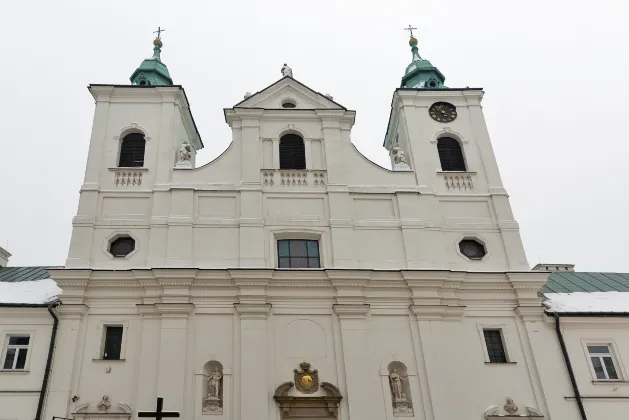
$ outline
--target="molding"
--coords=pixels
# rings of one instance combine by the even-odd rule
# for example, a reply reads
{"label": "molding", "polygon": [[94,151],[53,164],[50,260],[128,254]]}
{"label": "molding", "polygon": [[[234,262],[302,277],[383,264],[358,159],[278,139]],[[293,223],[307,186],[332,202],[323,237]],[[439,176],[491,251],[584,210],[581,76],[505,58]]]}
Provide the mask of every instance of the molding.
{"label": "molding", "polygon": [[194,310],[195,306],[193,303],[155,303],[154,306],[160,314],[165,315],[181,315],[186,316],[192,314]]}
{"label": "molding", "polygon": [[418,321],[442,320],[459,321],[462,319],[465,312],[466,306],[460,305],[410,305],[409,309],[415,316]]}
{"label": "molding", "polygon": [[366,304],[334,304],[333,309],[340,319],[364,319],[368,313],[370,309],[370,305]]}
{"label": "molding", "polygon": [[524,321],[530,322],[539,321],[543,321],[544,315],[544,307],[540,305],[536,306],[519,306],[514,309],[515,313]]}
{"label": "molding", "polygon": [[240,314],[240,319],[266,319],[271,310],[272,305],[267,303],[235,303],[234,306],[235,310]]}

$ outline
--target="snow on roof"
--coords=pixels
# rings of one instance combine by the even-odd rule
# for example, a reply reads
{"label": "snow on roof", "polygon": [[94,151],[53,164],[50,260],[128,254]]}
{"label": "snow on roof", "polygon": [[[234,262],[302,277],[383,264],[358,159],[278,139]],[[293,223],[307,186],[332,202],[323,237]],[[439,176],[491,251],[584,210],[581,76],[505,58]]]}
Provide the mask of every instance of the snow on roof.
{"label": "snow on roof", "polygon": [[16,282],[0,282],[0,304],[43,304],[51,302],[59,298],[62,293],[62,289],[58,287],[55,281],[51,279],[42,279],[44,280]]}
{"label": "snow on roof", "polygon": [[551,312],[564,313],[590,313],[594,312],[609,313],[629,313],[629,292],[624,292],[611,291],[607,292],[585,292],[563,293],[545,293],[544,295],[547,299],[543,303],[547,310]]}

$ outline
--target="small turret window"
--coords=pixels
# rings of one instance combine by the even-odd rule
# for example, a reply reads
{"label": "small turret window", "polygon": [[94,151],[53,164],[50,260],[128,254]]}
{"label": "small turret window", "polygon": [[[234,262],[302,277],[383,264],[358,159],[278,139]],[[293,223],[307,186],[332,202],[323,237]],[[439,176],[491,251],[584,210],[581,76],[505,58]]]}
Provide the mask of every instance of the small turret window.
{"label": "small turret window", "polygon": [[299,136],[294,134],[288,134],[281,137],[279,146],[280,162],[280,169],[294,169],[301,170],[306,169],[305,148],[303,139]]}
{"label": "small turret window", "polygon": [[144,164],[145,142],[144,136],[140,133],[131,133],[124,137],[121,143],[119,162],[119,167],[142,167]]}
{"label": "small turret window", "polygon": [[464,158],[460,143],[456,139],[448,137],[443,137],[438,139],[437,145],[442,171],[466,171],[465,161]]}

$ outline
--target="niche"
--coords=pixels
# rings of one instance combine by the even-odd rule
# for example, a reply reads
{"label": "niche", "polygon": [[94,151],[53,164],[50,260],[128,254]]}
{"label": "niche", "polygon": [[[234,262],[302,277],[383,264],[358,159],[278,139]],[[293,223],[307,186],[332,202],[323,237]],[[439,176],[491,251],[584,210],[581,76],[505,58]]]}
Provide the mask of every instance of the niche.
{"label": "niche", "polygon": [[392,398],[393,410],[394,416],[413,416],[413,409],[411,392],[407,369],[404,363],[397,361],[393,361],[387,366],[389,380],[389,384]]}
{"label": "niche", "polygon": [[223,365],[217,361],[210,361],[204,365],[203,372],[204,376],[203,391],[202,399],[203,403],[202,412],[205,414],[223,414]]}

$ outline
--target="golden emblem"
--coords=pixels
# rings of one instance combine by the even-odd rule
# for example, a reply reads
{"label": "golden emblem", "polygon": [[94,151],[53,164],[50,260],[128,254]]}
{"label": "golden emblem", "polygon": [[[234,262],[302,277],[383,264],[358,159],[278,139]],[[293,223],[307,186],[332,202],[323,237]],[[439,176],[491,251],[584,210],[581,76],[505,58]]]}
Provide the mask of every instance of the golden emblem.
{"label": "golden emblem", "polygon": [[318,369],[310,369],[310,363],[303,361],[300,365],[300,369],[294,369],[295,377],[295,388],[302,393],[307,394],[311,394],[317,391],[319,386]]}
{"label": "golden emblem", "polygon": [[301,381],[302,384],[306,387],[311,387],[313,382],[312,377],[309,375],[304,375],[306,376],[302,376]]}

